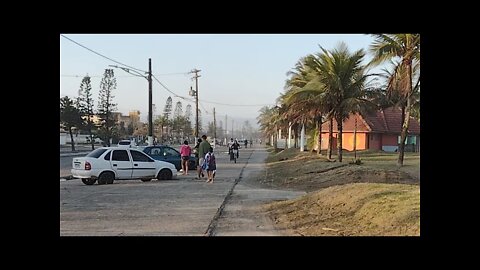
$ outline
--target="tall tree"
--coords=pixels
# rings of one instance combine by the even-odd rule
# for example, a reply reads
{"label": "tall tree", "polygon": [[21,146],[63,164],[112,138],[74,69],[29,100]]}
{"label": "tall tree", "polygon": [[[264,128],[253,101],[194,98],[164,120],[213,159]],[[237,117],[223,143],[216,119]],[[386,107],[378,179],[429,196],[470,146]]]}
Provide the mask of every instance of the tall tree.
{"label": "tall tree", "polygon": [[[401,68],[398,70],[403,70],[400,81],[400,87],[396,90],[405,97],[406,101],[405,110],[405,116],[402,125],[402,129],[400,137],[399,151],[399,155],[397,163],[399,167],[403,166],[405,143],[408,133],[408,129],[412,106],[412,97],[414,93],[413,78],[413,68],[412,68],[414,61],[420,62],[420,34],[376,34],[374,42],[370,45],[370,50],[373,54],[372,65],[377,65],[393,58],[399,58],[401,62]],[[393,88],[387,90],[393,91]],[[418,82],[421,81],[419,77]]]}
{"label": "tall tree", "polygon": [[165,108],[164,106],[164,111],[163,115],[166,120],[166,125],[167,129],[166,134],[167,132],[167,137],[170,137],[170,128],[172,124],[173,121],[170,120],[172,120],[170,116],[171,116],[172,112],[172,98],[169,96],[166,101]]}
{"label": "tall tree", "polygon": [[100,84],[99,98],[98,105],[98,114],[101,120],[101,127],[99,131],[100,138],[110,147],[110,140],[113,136],[114,131],[113,128],[115,125],[115,121],[113,118],[112,113],[116,108],[117,103],[113,103],[114,96],[112,92],[117,86],[116,80],[113,69],[105,69],[103,77]]}
{"label": "tall tree", "polygon": [[60,122],[63,127],[68,130],[71,140],[71,147],[72,151],[75,151],[75,142],[73,136],[73,128],[79,128],[82,124],[83,121],[81,117],[81,113],[79,109],[75,105],[73,101],[67,96],[60,99]]}
{"label": "tall tree", "polygon": [[94,103],[90,78],[87,74],[82,80],[78,93],[78,98],[79,108],[81,112],[82,116],[84,120],[84,126],[88,133],[90,140],[92,150],[94,150],[95,137],[92,131],[95,127],[93,123],[94,111]]}
{"label": "tall tree", "polygon": [[172,110],[172,98],[169,96],[166,101],[166,103],[164,109],[164,116],[168,119],[170,119],[170,117]]}
{"label": "tall tree", "polygon": [[185,114],[185,124],[184,131],[189,137],[190,139],[190,136],[195,135],[193,134],[194,132],[192,126],[192,107],[189,103],[186,107]]}
{"label": "tall tree", "polygon": [[167,127],[169,122],[167,118],[163,115],[160,115],[156,117],[158,118],[154,120],[154,125],[158,127],[160,131],[159,138],[161,138],[161,143],[163,143],[166,139],[164,135],[164,127]]}
{"label": "tall tree", "polygon": [[[325,89],[320,80],[321,72],[318,68],[315,54],[302,57],[296,64],[294,69],[286,74],[291,77],[286,82],[285,86],[286,92],[283,97],[283,101],[289,107],[287,114],[294,124],[298,123],[307,124],[312,123],[316,130],[315,134],[316,138],[314,142],[317,146],[317,154],[321,155],[321,142],[322,124],[325,116],[332,117],[328,113],[331,109],[328,102],[329,100],[325,93]],[[329,144],[329,158],[331,158],[331,144]],[[329,135],[332,135],[331,130]],[[314,147],[311,148],[312,152]]]}
{"label": "tall tree", "polygon": [[339,162],[342,162],[343,157],[343,144],[342,140],[343,128],[343,122],[353,113],[362,111],[371,102],[367,99],[366,90],[366,81],[369,75],[365,75],[365,68],[362,64],[365,54],[363,49],[350,53],[346,44],[341,41],[337,47],[330,51],[325,50],[324,48],[320,47],[322,51],[317,55],[318,67],[320,71],[320,81],[325,88],[325,92],[328,97],[331,108],[331,114],[337,122],[337,155]]}
{"label": "tall tree", "polygon": [[182,117],[183,111],[182,105],[181,101],[178,101],[176,104],[174,111],[173,117],[176,118],[180,117],[181,115]]}

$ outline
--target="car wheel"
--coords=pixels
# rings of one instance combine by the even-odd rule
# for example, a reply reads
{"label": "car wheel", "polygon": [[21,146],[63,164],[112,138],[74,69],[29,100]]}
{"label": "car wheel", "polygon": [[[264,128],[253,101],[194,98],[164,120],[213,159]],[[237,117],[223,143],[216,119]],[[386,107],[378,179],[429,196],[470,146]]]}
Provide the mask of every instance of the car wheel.
{"label": "car wheel", "polygon": [[87,185],[93,185],[96,181],[96,179],[88,178],[83,178],[81,179],[84,184]]}
{"label": "car wheel", "polygon": [[98,180],[98,184],[100,185],[107,184],[113,184],[114,178],[114,177],[113,173],[109,172],[104,172],[99,176]]}
{"label": "car wheel", "polygon": [[141,181],[144,182],[148,182],[152,180],[149,178],[142,178]]}
{"label": "car wheel", "polygon": [[157,179],[160,180],[167,180],[172,179],[172,172],[168,169],[165,169],[161,170],[158,174]]}

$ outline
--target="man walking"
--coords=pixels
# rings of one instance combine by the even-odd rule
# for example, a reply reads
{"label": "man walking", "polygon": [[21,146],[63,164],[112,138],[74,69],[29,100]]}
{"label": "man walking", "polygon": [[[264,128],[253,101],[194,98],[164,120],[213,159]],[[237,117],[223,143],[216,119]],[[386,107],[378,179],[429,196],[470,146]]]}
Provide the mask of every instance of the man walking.
{"label": "man walking", "polygon": [[211,147],[210,143],[207,141],[207,137],[206,135],[202,135],[202,143],[200,143],[198,151],[199,153],[199,165],[198,169],[199,171],[199,175],[204,173],[203,172],[202,167],[203,167],[204,159],[205,155],[209,152],[209,148]]}

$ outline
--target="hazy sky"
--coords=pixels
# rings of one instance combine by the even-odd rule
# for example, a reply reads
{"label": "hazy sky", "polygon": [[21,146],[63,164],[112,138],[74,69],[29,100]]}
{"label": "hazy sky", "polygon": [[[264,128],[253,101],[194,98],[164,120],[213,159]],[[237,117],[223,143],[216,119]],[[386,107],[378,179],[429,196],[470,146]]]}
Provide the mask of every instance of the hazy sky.
{"label": "hazy sky", "polygon": [[[292,69],[300,58],[319,51],[319,45],[327,49],[332,49],[341,41],[345,42],[351,51],[362,48],[367,50],[373,39],[370,35],[359,34],[174,34],[72,34],[64,33],[63,35],[98,53],[114,60],[138,69],[148,71],[148,59],[151,58],[153,75],[169,89],[177,95],[189,98],[189,87],[196,87],[190,71],[195,68],[201,70],[198,82],[200,106],[202,113],[203,125],[212,120],[214,106],[217,114],[217,121],[224,121],[227,114],[229,130],[233,119],[236,126],[248,119],[254,125],[261,105],[273,105],[280,93],[284,91],[284,85],[287,78],[286,73]],[[112,65],[120,65],[88,50],[59,35],[60,45],[60,96],[76,97],[82,79],[86,74],[90,75],[95,104],[97,104],[101,78],[105,69]],[[117,80],[117,88],[112,92],[119,111],[127,115],[130,110],[140,110],[141,120],[146,122],[148,114],[148,81],[141,77],[135,77],[119,68],[114,68],[114,73]],[[168,96],[172,96],[174,108],[176,101],[182,101],[184,111],[187,104],[191,104],[194,116],[195,103],[173,96],[153,78],[153,102],[156,107],[156,114],[162,113]],[[231,106],[233,105],[251,105],[249,106]],[[367,59],[372,58],[367,53]]]}

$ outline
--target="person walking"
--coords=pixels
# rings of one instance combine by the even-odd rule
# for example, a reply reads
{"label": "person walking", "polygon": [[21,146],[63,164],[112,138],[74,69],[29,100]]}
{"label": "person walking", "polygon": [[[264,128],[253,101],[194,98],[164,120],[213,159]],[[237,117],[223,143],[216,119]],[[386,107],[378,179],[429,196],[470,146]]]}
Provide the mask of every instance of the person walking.
{"label": "person walking", "polygon": [[213,148],[211,147],[210,146],[209,151],[205,156],[205,159],[203,169],[207,171],[207,183],[213,183],[215,174],[216,172],[216,160],[215,156],[213,152]]}
{"label": "person walking", "polygon": [[188,142],[186,139],[180,149],[181,159],[181,163],[183,172],[182,175],[188,175],[188,169],[190,157],[192,149],[191,148],[188,144]]}
{"label": "person walking", "polygon": [[210,143],[207,141],[207,137],[206,135],[202,135],[202,142],[200,143],[198,153],[199,151],[199,175],[201,174],[203,178],[203,172],[202,168],[204,164],[204,160],[205,155],[209,152],[209,148],[211,147]]}

